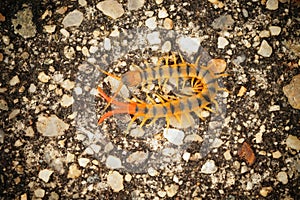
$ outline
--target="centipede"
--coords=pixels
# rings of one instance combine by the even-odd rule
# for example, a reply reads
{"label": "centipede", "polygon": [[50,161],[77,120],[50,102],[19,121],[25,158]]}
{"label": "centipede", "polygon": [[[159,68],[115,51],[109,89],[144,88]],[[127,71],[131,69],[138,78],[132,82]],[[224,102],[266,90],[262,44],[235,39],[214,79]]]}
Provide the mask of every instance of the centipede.
{"label": "centipede", "polygon": [[[224,88],[219,87],[217,80],[221,77],[227,76],[227,74],[222,73],[226,67],[226,62],[222,59],[213,59],[208,62],[207,66],[199,65],[200,55],[197,59],[195,63],[186,62],[183,58],[181,54],[179,54],[180,61],[178,62],[175,52],[172,52],[171,56],[164,56],[159,59],[155,67],[150,67],[147,63],[147,67],[143,69],[136,67],[136,70],[130,71],[127,72],[120,77],[118,77],[99,68],[98,69],[102,72],[120,81],[120,83],[115,93],[111,99],[113,100],[116,96],[120,90],[123,85],[125,85],[128,87],[135,87],[139,85],[143,86],[147,84],[152,83],[155,79],[159,85],[165,85],[170,78],[176,79],[176,85],[175,87],[179,88],[179,79],[184,79],[182,87],[184,87],[187,79],[192,79],[192,85],[197,86],[192,88],[192,92],[197,93],[201,92],[203,96],[207,100],[211,100],[217,108],[217,104],[214,100],[218,91],[222,90],[225,91],[229,91]],[[106,110],[110,104],[109,102],[104,110]]]}
{"label": "centipede", "polygon": [[161,118],[165,118],[167,123],[167,129],[170,125],[170,120],[173,116],[180,124],[182,122],[181,117],[184,116],[189,119],[191,113],[195,113],[198,117],[204,120],[201,114],[201,110],[205,109],[211,111],[213,111],[207,106],[211,103],[205,99],[201,94],[195,95],[188,97],[179,98],[174,100],[165,101],[161,98],[161,104],[147,103],[140,100],[137,102],[133,101],[127,102],[120,102],[112,99],[98,86],[98,93],[108,102],[110,102],[117,107],[112,110],[107,112],[98,120],[98,124],[100,124],[107,118],[113,115],[118,114],[129,114],[133,115],[133,116],[127,127],[127,132],[128,132],[133,122],[139,117],[144,118],[140,124],[140,128],[144,125],[147,120],[151,120],[149,125]]}
{"label": "centipede", "polygon": [[[104,93],[104,91],[98,86],[98,92],[108,103],[105,109],[112,103],[116,107],[112,110],[107,112],[98,120],[98,124],[100,124],[109,117],[116,114],[129,114],[134,115],[128,125],[127,130],[128,131],[134,121],[138,118],[143,118],[140,124],[141,128],[145,124],[147,120],[151,121],[149,125],[161,118],[166,118],[167,127],[169,127],[171,118],[175,118],[180,123],[182,122],[181,117],[186,116],[188,120],[191,113],[193,113],[203,120],[201,113],[202,110],[207,110],[211,112],[215,112],[208,105],[213,104],[217,107],[219,106],[215,100],[218,91],[227,91],[226,88],[219,87],[218,80],[219,78],[228,75],[223,73],[226,67],[226,62],[221,59],[213,59],[208,62],[207,66],[198,66],[199,58],[193,63],[187,63],[179,53],[180,62],[177,62],[177,56],[172,52],[172,59],[168,56],[161,57],[158,61],[156,66],[151,68],[150,66],[143,70],[139,68],[137,70],[125,72],[120,78],[105,71],[99,70],[108,75],[120,80],[120,84],[115,94],[111,97]],[[120,102],[115,100],[116,95],[123,85],[134,87],[132,86],[143,85],[153,82],[155,80],[163,85],[171,78],[175,78],[177,89],[179,86],[179,79],[183,79],[182,87],[184,87],[186,80],[191,79],[191,89],[193,93],[186,95],[179,95],[173,96],[170,100],[160,95],[156,95],[160,101],[160,103],[156,103],[153,99],[150,104],[138,99],[137,101],[128,100],[127,102]]]}

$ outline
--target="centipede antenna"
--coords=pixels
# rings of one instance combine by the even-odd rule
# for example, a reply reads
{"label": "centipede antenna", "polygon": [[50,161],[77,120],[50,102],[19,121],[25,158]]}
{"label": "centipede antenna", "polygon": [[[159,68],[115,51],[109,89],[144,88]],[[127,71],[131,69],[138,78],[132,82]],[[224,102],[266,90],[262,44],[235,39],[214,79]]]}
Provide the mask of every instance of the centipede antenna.
{"label": "centipede antenna", "polygon": [[109,103],[105,106],[104,111],[104,113],[114,100],[117,95],[121,89],[123,85],[121,81],[114,95],[112,96],[110,101],[107,102]]}

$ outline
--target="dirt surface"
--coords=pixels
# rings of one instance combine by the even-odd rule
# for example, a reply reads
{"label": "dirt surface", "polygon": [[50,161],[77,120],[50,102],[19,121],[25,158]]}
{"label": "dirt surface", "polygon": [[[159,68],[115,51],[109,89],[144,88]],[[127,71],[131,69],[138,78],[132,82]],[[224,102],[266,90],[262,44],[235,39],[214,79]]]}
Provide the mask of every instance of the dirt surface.
{"label": "dirt surface", "polygon": [[[299,89],[296,75],[300,74],[300,18],[299,1],[271,0],[263,1],[175,1],[159,0],[147,2],[142,0],[130,1],[92,1],[88,0],[68,1],[15,1],[1,0],[0,5],[0,64],[1,68],[0,103],[1,124],[0,129],[0,199],[200,199],[300,199],[300,134]],[[97,126],[97,120],[103,113],[107,102],[97,94],[97,85],[112,96],[119,83],[114,79],[99,71],[98,67],[120,77],[136,65],[143,69],[147,67],[146,60],[152,67],[161,56],[168,55],[172,52],[180,53],[187,62],[194,63],[200,54],[200,65],[206,65],[213,58],[225,59],[227,66],[225,72],[228,76],[219,78],[219,85],[229,91],[220,91],[217,100],[219,107],[218,112],[204,112],[205,120],[200,120],[196,115],[192,115],[193,125],[180,129],[178,124],[172,122],[170,129],[166,129],[166,123],[162,118],[149,126],[149,120],[141,129],[137,126],[143,119],[138,119],[126,133],[132,115],[115,115]],[[126,102],[135,96],[146,101],[151,87],[157,89],[159,84],[154,85],[131,87],[124,86],[117,97],[118,101]],[[288,89],[283,93],[283,87],[288,85]],[[172,86],[170,79],[166,86]],[[293,100],[293,108],[289,102]]]}

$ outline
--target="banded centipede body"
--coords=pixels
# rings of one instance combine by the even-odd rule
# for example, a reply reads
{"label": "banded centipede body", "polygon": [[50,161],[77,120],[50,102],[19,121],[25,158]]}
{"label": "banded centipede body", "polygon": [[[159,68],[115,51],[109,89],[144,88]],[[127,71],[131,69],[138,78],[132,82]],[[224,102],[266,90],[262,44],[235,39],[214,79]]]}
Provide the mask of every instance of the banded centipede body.
{"label": "banded centipede body", "polygon": [[[128,126],[128,130],[132,124],[138,117],[142,117],[143,119],[140,125],[141,128],[149,118],[151,120],[150,124],[153,123],[160,118],[166,118],[167,127],[169,127],[171,117],[176,117],[177,121],[181,123],[181,116],[184,115],[186,116],[189,115],[193,112],[198,116],[203,119],[201,115],[201,110],[203,109],[212,110],[207,106],[211,103],[201,96],[201,94],[195,95],[188,97],[181,98],[174,100],[163,102],[159,104],[148,104],[141,101],[137,102],[131,101],[126,103],[117,101],[110,98],[112,97],[107,96],[99,86],[98,88],[98,92],[106,101],[111,103],[117,106],[115,109],[110,111],[106,113],[99,119],[98,124],[100,124],[107,118],[115,114],[121,114],[123,113],[132,114],[133,116]],[[190,117],[188,116],[187,119]]]}
{"label": "banded centipede body", "polygon": [[[104,71],[104,73],[120,80],[121,82],[116,92],[113,97],[110,97],[105,94],[99,86],[98,88],[98,92],[108,103],[105,109],[111,104],[115,104],[116,108],[106,113],[99,119],[98,124],[100,124],[107,118],[115,114],[127,113],[133,115],[133,116],[128,126],[128,129],[136,119],[140,117],[143,119],[140,125],[142,127],[147,120],[152,120],[150,124],[155,122],[158,118],[165,118],[167,123],[167,127],[169,127],[171,117],[172,118],[176,118],[181,124],[181,116],[189,116],[192,112],[202,119],[201,112],[204,109],[213,112],[213,110],[207,106],[213,103],[217,109],[218,105],[215,99],[217,92],[223,90],[227,91],[226,89],[219,86],[218,79],[227,74],[222,74],[226,67],[225,61],[220,59],[214,59],[209,62],[207,66],[198,66],[199,57],[195,63],[188,63],[179,54],[181,62],[177,62],[175,54],[172,54],[173,60],[171,63],[170,58],[167,56],[160,58],[156,66],[152,68],[148,66],[145,70],[140,69],[127,72],[119,78]],[[129,102],[119,102],[114,99],[123,85],[130,86],[144,85],[156,80],[161,84],[174,77],[179,88],[179,79],[183,79],[183,86],[186,80],[191,79],[191,88],[194,93],[187,95],[176,96],[170,99],[166,99],[165,97],[158,95],[160,103],[156,103],[153,99],[150,104],[140,100],[136,102],[129,100]],[[161,64],[164,59],[165,64]]]}
{"label": "banded centipede body", "polygon": [[[192,90],[195,94],[201,92],[203,97],[207,100],[211,100],[217,107],[217,104],[214,100],[218,91],[223,90],[227,91],[226,89],[219,87],[217,81],[219,77],[226,76],[226,74],[220,74],[226,69],[226,62],[221,59],[213,59],[209,62],[207,66],[198,66],[199,61],[200,57],[199,56],[195,63],[187,63],[179,53],[180,61],[178,63],[175,53],[172,53],[172,61],[169,56],[165,56],[159,59],[158,64],[154,67],[146,67],[146,69],[138,69],[133,71],[129,71],[124,74],[119,78],[100,69],[104,73],[120,80],[120,84],[116,91],[116,94],[111,98],[114,99],[121,88],[124,85],[131,87],[139,85],[143,85],[151,83],[155,80],[157,80],[159,84],[165,83],[171,78],[175,79],[177,84],[176,85],[177,89],[179,86],[179,80],[180,78],[184,79],[183,84],[183,88],[185,84],[185,80],[192,79]],[[165,63],[162,64],[163,59]],[[109,101],[108,107],[110,103]]]}

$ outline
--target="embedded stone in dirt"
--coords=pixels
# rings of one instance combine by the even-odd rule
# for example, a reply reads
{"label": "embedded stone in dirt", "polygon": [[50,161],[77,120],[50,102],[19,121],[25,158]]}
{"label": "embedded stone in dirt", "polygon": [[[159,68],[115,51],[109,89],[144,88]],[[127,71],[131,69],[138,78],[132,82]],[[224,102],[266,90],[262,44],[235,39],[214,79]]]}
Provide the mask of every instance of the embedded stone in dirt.
{"label": "embedded stone in dirt", "polygon": [[294,76],[291,82],[287,85],[283,87],[283,91],[285,95],[286,95],[291,106],[296,109],[300,109],[300,74]]}
{"label": "embedded stone in dirt", "polygon": [[56,136],[63,135],[65,130],[69,129],[69,125],[65,123],[55,115],[51,115],[50,117],[45,116],[42,114],[38,116],[38,120],[36,124],[38,132],[39,132],[44,136]]}
{"label": "embedded stone in dirt", "polygon": [[116,19],[120,17],[124,14],[124,10],[121,4],[114,0],[107,0],[100,2],[95,6],[106,15],[114,19]]}

